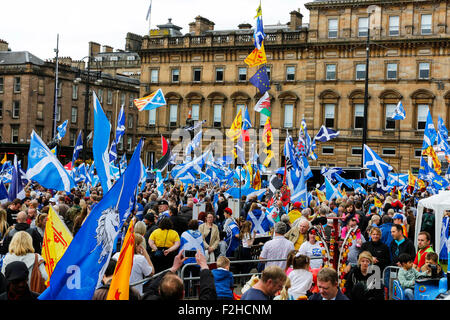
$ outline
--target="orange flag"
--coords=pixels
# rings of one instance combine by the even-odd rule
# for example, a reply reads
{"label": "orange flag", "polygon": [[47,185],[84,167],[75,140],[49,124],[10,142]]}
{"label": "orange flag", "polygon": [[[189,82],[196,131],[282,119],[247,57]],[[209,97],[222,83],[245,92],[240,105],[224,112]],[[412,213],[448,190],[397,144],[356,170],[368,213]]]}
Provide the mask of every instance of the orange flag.
{"label": "orange flag", "polygon": [[429,147],[422,151],[422,155],[426,155],[431,157],[433,164],[433,166],[437,174],[441,174],[441,164],[432,146]]}
{"label": "orange flag", "polygon": [[135,242],[134,233],[134,219],[132,219],[129,226],[123,243],[121,249],[119,258],[117,262],[110,287],[107,296],[107,300],[129,300],[129,286],[130,276],[133,264]]}
{"label": "orange flag", "polygon": [[263,64],[267,63],[267,59],[264,47],[264,41],[261,45],[261,49],[259,50],[256,48],[248,55],[244,61],[249,67],[254,67]]}

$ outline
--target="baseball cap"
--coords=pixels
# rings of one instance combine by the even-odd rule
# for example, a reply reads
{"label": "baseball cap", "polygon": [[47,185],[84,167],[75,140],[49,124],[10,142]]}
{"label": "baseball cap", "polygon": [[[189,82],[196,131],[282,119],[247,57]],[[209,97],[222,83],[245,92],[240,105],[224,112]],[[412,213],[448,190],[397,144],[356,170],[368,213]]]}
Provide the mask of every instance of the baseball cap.
{"label": "baseball cap", "polygon": [[301,202],[298,201],[294,203],[293,206],[295,208],[301,208]]}
{"label": "baseball cap", "polygon": [[224,209],[224,211],[231,215],[232,213],[232,212],[231,208],[228,207]]}
{"label": "baseball cap", "polygon": [[17,280],[23,280],[28,279],[28,276],[29,272],[27,267],[25,263],[21,261],[15,261],[6,265],[5,272],[5,277],[6,281],[11,282]]}
{"label": "baseball cap", "polygon": [[403,221],[403,216],[401,214],[397,213],[398,214],[395,214],[393,218],[394,220],[397,219],[402,219]]}
{"label": "baseball cap", "polygon": [[168,201],[164,200],[160,200],[158,203],[158,205],[168,205]]}

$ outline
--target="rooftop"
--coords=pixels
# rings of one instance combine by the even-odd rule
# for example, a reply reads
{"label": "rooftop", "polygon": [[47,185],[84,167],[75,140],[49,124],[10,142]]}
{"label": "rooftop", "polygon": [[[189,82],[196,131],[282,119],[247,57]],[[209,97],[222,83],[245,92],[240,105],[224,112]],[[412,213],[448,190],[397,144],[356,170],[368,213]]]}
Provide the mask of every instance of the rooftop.
{"label": "rooftop", "polygon": [[6,65],[25,64],[32,63],[30,64],[40,65],[44,65],[45,62],[39,58],[27,51],[0,51],[0,65]]}

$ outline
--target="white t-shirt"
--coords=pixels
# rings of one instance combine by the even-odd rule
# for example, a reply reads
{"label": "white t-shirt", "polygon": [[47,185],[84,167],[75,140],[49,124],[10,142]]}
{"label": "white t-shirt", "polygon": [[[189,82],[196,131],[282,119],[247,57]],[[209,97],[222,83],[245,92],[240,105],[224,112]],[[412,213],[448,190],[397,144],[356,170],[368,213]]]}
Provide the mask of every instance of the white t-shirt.
{"label": "white t-shirt", "polygon": [[303,269],[295,269],[290,272],[288,276],[291,282],[291,288],[289,288],[288,293],[292,295],[296,301],[299,296],[306,295],[306,292],[311,288],[313,281],[313,274],[307,270]]}
{"label": "white t-shirt", "polygon": [[[147,277],[151,274],[152,270],[152,268],[147,261],[144,256],[139,254],[135,254],[133,260],[133,264],[130,277],[130,284],[137,282]],[[143,284],[140,284],[133,287],[135,289],[142,295],[143,293]],[[113,259],[118,260],[121,252],[117,252],[112,258]]]}
{"label": "white t-shirt", "polygon": [[[316,257],[323,257],[322,254],[322,249],[319,244],[319,242],[314,243],[316,244],[311,244],[308,240],[301,245],[299,249],[299,253],[307,256],[311,258]],[[310,264],[311,269],[315,269],[321,267],[323,263],[323,259],[311,259]]]}

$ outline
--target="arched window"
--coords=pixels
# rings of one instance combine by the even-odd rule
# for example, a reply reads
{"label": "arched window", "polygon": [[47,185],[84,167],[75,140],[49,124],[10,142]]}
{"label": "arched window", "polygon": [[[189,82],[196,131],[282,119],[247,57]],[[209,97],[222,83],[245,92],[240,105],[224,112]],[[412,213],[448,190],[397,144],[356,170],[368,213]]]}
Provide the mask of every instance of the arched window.
{"label": "arched window", "polygon": [[170,92],[166,94],[166,98],[168,109],[166,120],[169,127],[177,127],[179,124],[181,104],[183,99],[181,95],[175,92]]}
{"label": "arched window", "polygon": [[205,100],[203,96],[199,93],[195,92],[190,92],[192,93],[187,94],[185,98],[187,102],[188,108],[188,115],[190,111],[192,121],[193,120],[196,121],[202,120],[200,119],[204,118],[200,115],[202,115],[201,109],[204,100]]}
{"label": "arched window", "polygon": [[277,97],[280,102],[281,108],[280,119],[280,123],[279,127],[289,129],[294,128],[298,126],[298,122],[297,115],[298,111],[297,105],[300,99],[295,93],[289,91],[283,92]]}
{"label": "arched window", "polygon": [[338,129],[338,114],[337,110],[340,97],[335,91],[329,89],[322,92],[319,96],[320,101],[321,105],[321,115],[322,123],[325,127],[334,129]]}
{"label": "arched window", "polygon": [[[397,126],[396,121],[391,118],[397,105],[400,100],[402,100],[402,95],[396,90],[389,89],[382,92],[379,97],[382,107],[383,113],[381,118],[383,122],[381,125],[382,130],[395,130]],[[405,104],[402,105],[406,108]]]}
{"label": "arched window", "polygon": [[218,92],[214,92],[209,94],[207,98],[210,106],[209,110],[209,114],[207,116],[207,122],[210,127],[219,128],[224,127],[223,118],[223,112],[224,108],[227,98],[223,93]]}
{"label": "arched window", "polygon": [[429,109],[432,115],[433,112],[432,108],[435,97],[431,91],[424,89],[419,89],[412,93],[411,97],[414,114],[413,119],[415,119],[415,124],[413,121],[413,127],[417,130],[423,131],[425,128],[428,111]]}

